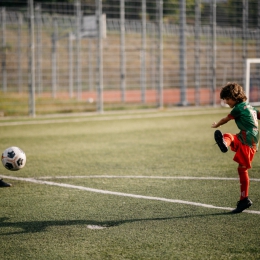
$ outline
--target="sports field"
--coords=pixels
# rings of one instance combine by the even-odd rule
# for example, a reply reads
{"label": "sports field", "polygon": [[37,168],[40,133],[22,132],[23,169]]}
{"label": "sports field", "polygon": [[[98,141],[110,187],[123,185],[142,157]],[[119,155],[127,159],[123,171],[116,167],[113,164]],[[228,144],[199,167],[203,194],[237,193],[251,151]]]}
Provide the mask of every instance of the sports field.
{"label": "sports field", "polygon": [[[249,172],[251,178],[250,197],[253,203],[252,207],[240,214],[229,214],[239,198],[239,184],[237,173],[237,164],[232,160],[234,153],[222,154],[214,143],[212,123],[227,115],[230,109],[224,108],[177,108],[162,111],[92,114],[30,118],[0,119],[0,151],[10,146],[17,146],[23,149],[28,157],[25,168],[17,172],[10,172],[1,165],[0,176],[7,182],[13,183],[13,187],[0,189],[0,259],[32,260],[60,259],[64,260],[95,259],[224,259],[260,259],[260,154],[256,154],[252,168]],[[237,128],[233,121],[219,128],[224,132],[237,133]]]}

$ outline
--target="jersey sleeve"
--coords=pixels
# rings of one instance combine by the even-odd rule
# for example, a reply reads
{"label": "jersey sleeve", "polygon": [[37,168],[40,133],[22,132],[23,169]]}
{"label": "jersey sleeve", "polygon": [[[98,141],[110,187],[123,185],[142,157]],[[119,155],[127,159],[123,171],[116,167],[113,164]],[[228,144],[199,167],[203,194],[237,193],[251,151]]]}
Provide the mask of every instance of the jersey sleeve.
{"label": "jersey sleeve", "polygon": [[234,119],[240,116],[241,114],[240,106],[235,106],[231,111],[229,115],[230,118]]}
{"label": "jersey sleeve", "polygon": [[228,114],[228,118],[233,119],[234,119],[234,116],[232,114]]}

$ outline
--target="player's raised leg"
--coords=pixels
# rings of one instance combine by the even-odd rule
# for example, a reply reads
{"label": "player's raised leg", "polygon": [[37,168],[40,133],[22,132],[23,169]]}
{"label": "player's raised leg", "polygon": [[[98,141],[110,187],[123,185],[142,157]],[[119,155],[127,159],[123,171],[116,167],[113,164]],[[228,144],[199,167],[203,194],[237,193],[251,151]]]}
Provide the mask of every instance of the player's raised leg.
{"label": "player's raised leg", "polygon": [[216,130],[214,134],[214,136],[215,140],[221,151],[221,152],[226,153],[228,150],[228,148],[223,136],[220,130]]}

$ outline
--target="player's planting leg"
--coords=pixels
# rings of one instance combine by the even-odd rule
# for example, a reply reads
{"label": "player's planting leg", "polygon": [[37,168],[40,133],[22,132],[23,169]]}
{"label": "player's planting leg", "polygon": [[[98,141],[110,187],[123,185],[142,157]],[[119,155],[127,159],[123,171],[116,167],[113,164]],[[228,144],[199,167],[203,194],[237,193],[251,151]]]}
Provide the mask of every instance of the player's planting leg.
{"label": "player's planting leg", "polygon": [[248,208],[252,205],[252,201],[248,198],[249,190],[249,179],[248,170],[247,168],[240,165],[238,168],[238,171],[240,183],[240,201],[238,201],[237,206],[238,207],[231,212],[235,213],[239,213]]}
{"label": "player's planting leg", "polygon": [[228,147],[226,142],[220,130],[216,130],[214,134],[214,136],[215,140],[221,151],[221,152],[226,153],[228,151]]}
{"label": "player's planting leg", "polygon": [[13,186],[12,185],[3,181],[3,179],[0,179],[0,188],[9,187]]}

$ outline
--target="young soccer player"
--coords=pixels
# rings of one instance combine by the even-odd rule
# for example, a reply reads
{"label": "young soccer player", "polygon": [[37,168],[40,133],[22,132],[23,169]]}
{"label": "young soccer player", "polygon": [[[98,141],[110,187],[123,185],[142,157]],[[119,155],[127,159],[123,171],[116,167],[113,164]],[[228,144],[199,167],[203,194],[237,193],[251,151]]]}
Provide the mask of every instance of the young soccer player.
{"label": "young soccer player", "polygon": [[260,112],[246,102],[247,98],[241,86],[236,83],[227,83],[221,90],[220,97],[232,109],[229,114],[218,122],[214,122],[211,127],[213,128],[217,128],[233,119],[234,119],[236,124],[240,131],[238,134],[222,133],[218,130],[215,131],[214,136],[216,142],[223,153],[227,152],[229,147],[235,152],[234,161],[238,163],[238,171],[240,182],[240,199],[237,204],[237,207],[231,213],[239,213],[248,208],[252,205],[252,201],[248,198],[249,188],[249,180],[248,169],[250,169],[255,154],[258,148],[259,136],[258,123],[258,119],[260,119]]}

